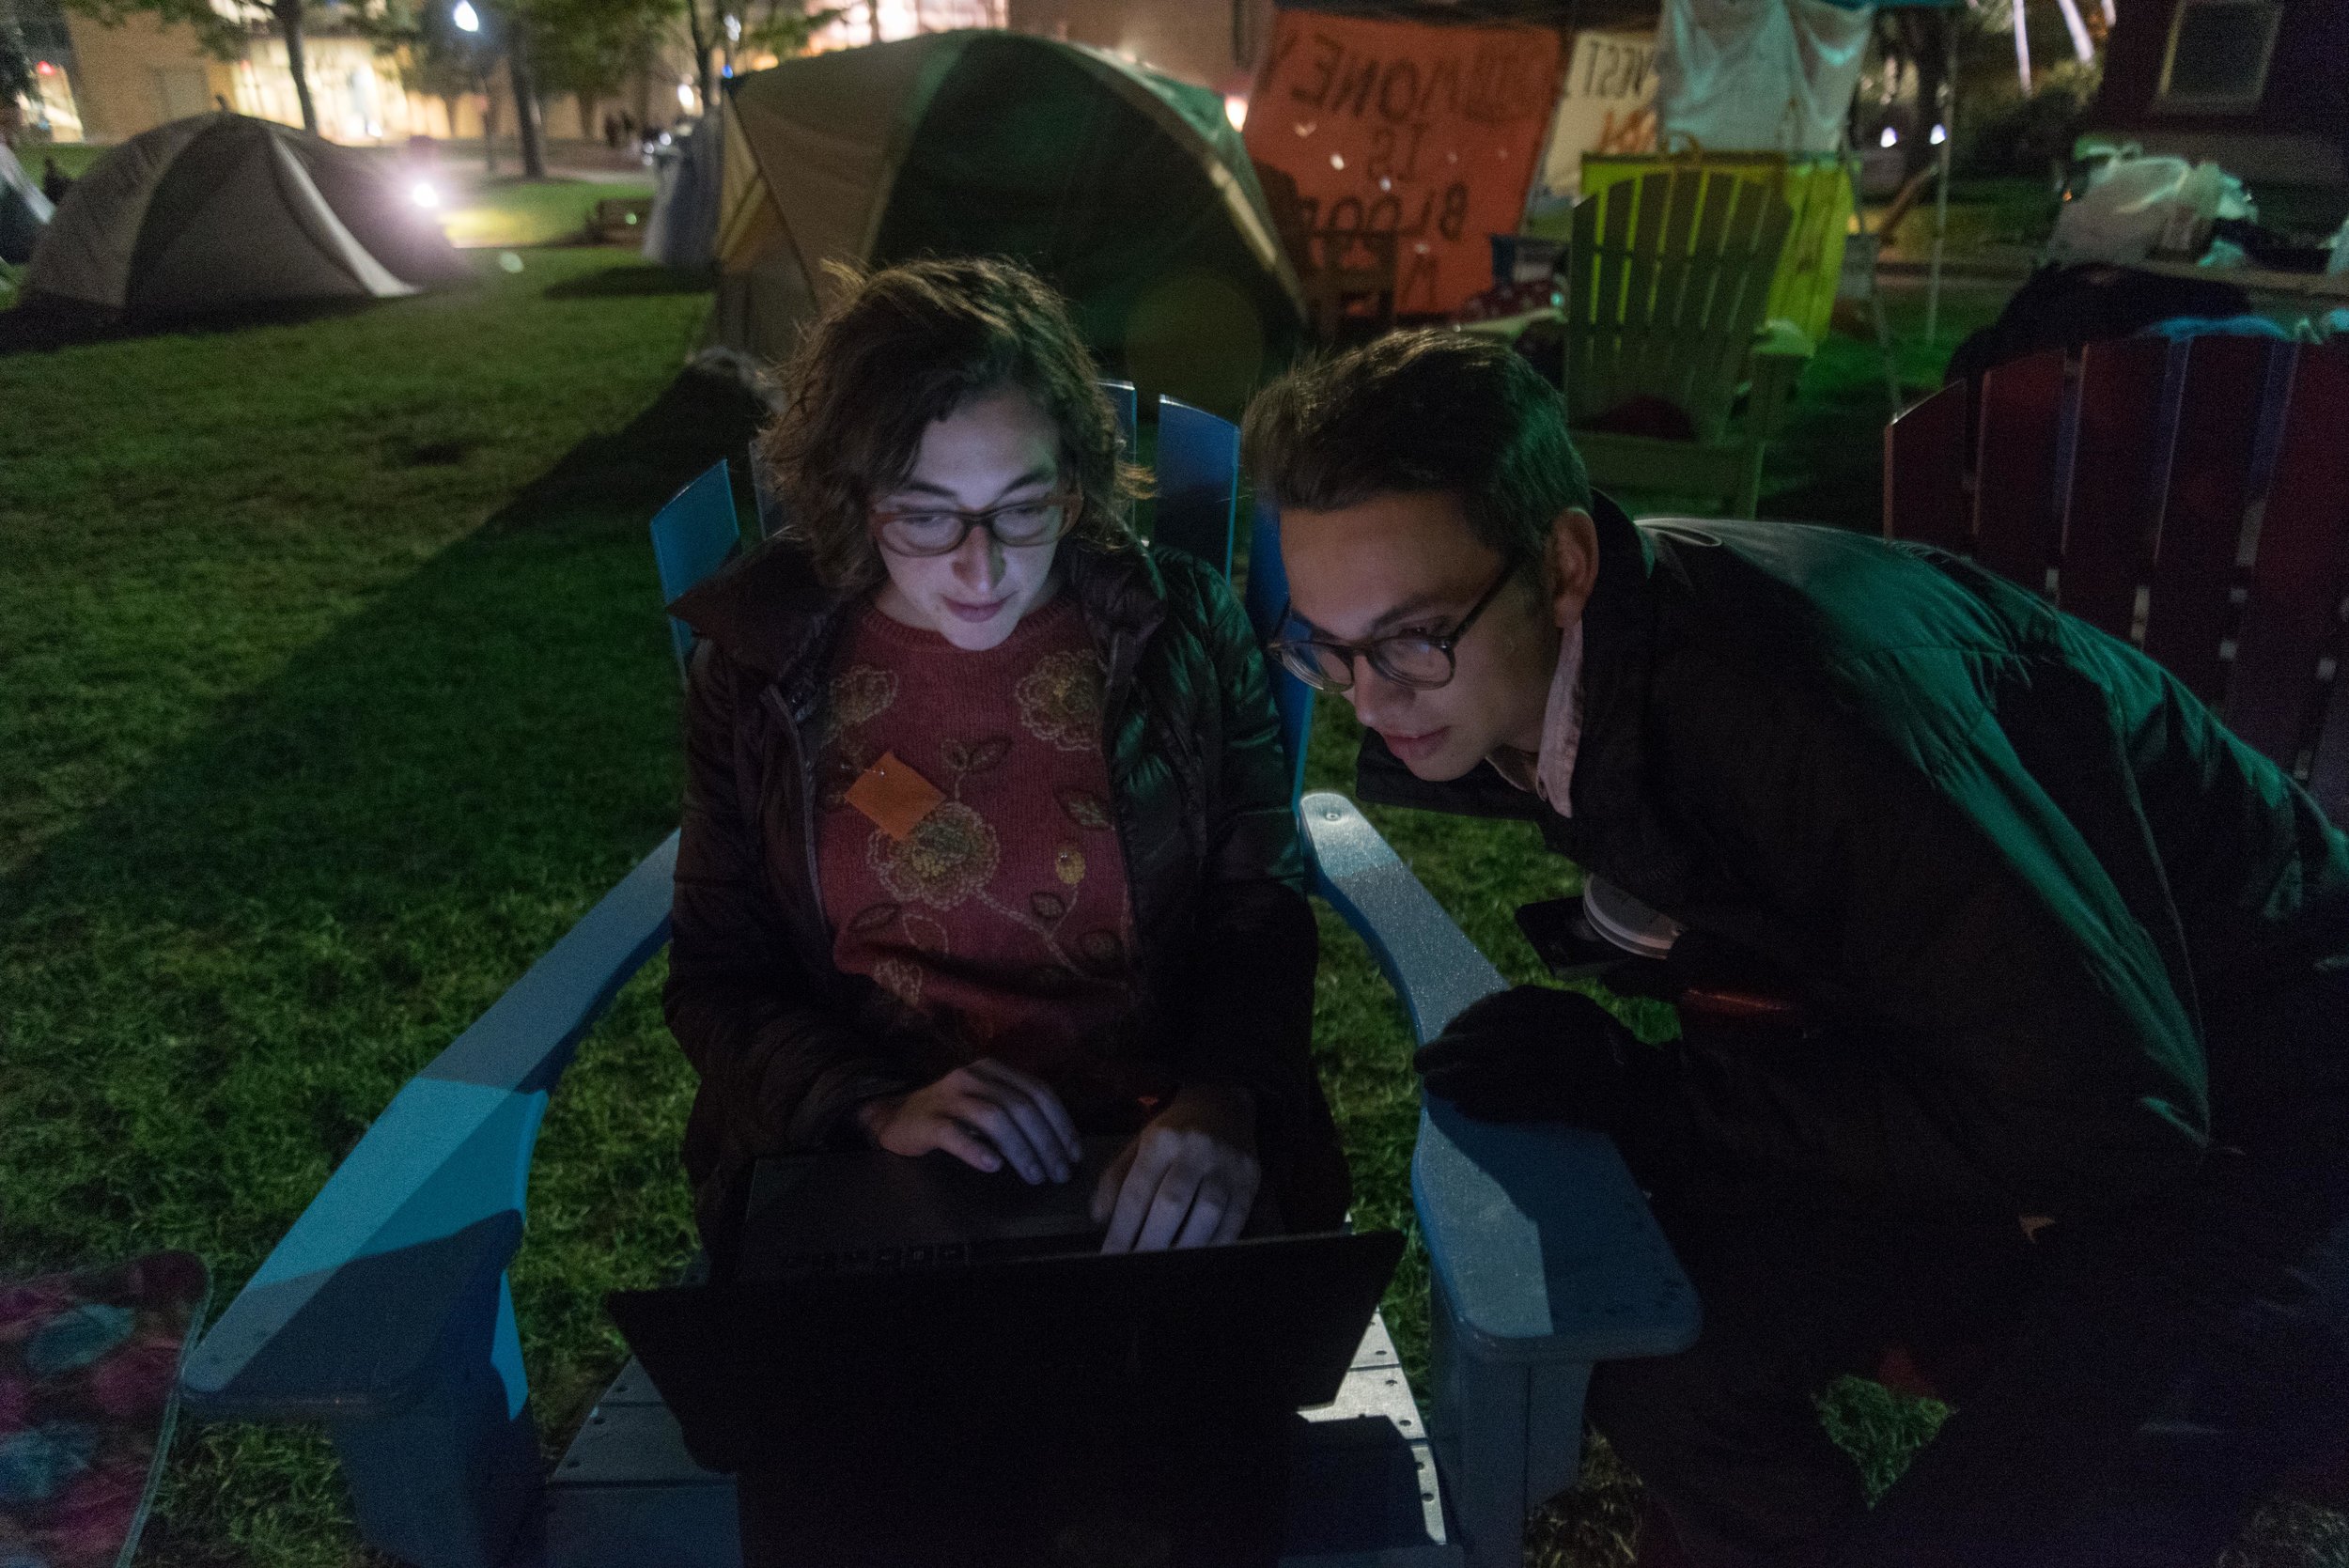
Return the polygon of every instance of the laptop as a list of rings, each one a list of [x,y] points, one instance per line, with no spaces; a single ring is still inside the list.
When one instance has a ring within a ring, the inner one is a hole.
[[[1087,1209],[1095,1184],[1123,1141],[1091,1141],[1071,1181],[1031,1187],[1010,1172],[981,1173],[942,1154],[911,1159],[866,1150],[777,1161],[754,1172],[735,1277],[725,1282],[609,1294],[606,1307],[673,1413],[696,1461],[715,1471],[791,1463],[796,1455],[877,1443],[942,1452],[1143,1431],[1271,1429],[1301,1407],[1333,1400],[1403,1250],[1396,1231],[1262,1236],[1180,1251],[1105,1254]]]

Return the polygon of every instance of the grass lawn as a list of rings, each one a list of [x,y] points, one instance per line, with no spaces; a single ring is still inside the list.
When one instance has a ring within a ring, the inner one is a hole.
[[[673,488],[748,438],[754,412],[739,393],[678,372],[708,296],[609,250],[524,251],[519,273],[480,256],[473,287],[312,321],[0,357],[0,1278],[175,1245],[207,1256],[225,1303],[402,1080],[437,1052],[675,823],[677,691],[643,525]],[[526,1362],[544,1436],[559,1447],[623,1356],[598,1306],[603,1290],[670,1278],[693,1244],[677,1152],[691,1077],[658,1018],[658,959],[587,1042],[551,1107],[533,1173],[530,1235],[513,1272]],[[274,1428],[196,1425],[181,1436],[141,1560],[176,1568],[299,1568],[361,1562],[324,1439]],[[1410,1226],[1406,1169],[1416,1105],[1404,1029],[1361,945],[1327,916],[1315,1048],[1348,1139],[1365,1223]],[[1373,811],[1382,830],[1507,974],[1536,976],[1511,909],[1570,886],[1572,869],[1540,852],[1531,829]],[[1875,417],[1861,411],[1873,360],[1838,351],[1819,371],[1823,411],[1772,492],[1791,505],[1860,491]],[[1621,1563],[1633,1491],[1599,1459],[1537,1548],[1545,1562]],[[1838,1420],[1882,1474],[1930,1423],[1931,1412],[1843,1389]],[[1343,704],[1324,704],[1310,765],[1315,786],[1346,785],[1354,733]],[[1387,1306],[1415,1367],[1424,1352],[1424,1262],[1414,1250]]]

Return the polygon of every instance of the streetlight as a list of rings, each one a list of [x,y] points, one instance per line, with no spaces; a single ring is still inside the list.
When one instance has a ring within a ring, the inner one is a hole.
[[[480,30],[481,21],[478,13],[470,0],[458,0],[451,12],[451,19],[458,29],[468,34],[476,33]]]

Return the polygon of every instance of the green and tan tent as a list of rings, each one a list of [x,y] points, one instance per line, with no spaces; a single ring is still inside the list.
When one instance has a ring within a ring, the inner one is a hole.
[[[106,155],[71,187],[41,238],[24,284],[27,304],[72,311],[97,325],[159,323],[297,302],[394,297],[468,275],[466,267],[429,218],[402,197],[390,163],[378,153],[345,147],[272,122],[221,112],[177,120],[137,136]]]
[[[825,262],[877,266],[926,255],[1002,255],[1028,262],[1069,297],[1085,334],[1111,370],[1206,407],[1235,411],[1266,367],[1286,357],[1301,330],[1301,299],[1244,147],[1218,96],[1081,46],[1007,32],[976,30],[936,34],[796,60],[733,81],[726,100],[715,342],[769,361],[789,353],[805,320],[832,286]]]

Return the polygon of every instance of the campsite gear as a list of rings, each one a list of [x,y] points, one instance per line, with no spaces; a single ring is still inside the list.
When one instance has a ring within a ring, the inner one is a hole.
[[[2349,701],[2338,677],[2328,679],[2349,532],[2349,467],[2338,431],[2338,411],[2349,403],[2349,344],[2302,345],[2251,336],[2092,342],[2073,358],[2056,349],[1990,369],[1975,386],[1949,386],[1890,426],[1886,433],[1885,532],[1963,552],[2151,656],[2222,716],[2231,733],[2305,784],[2335,820],[2349,818]]]
[[[1619,1099],[1638,1090],[1636,1066],[1641,1048],[1628,1031],[1592,998],[1580,992],[1542,986],[1522,986],[1482,999],[1455,1017],[1436,1039],[1419,1048],[1412,1061],[1427,1094],[1446,1100],[1470,1118],[1491,1122],[1553,1121],[1601,1128],[1621,1117]]]
[[[1873,27],[1873,7],[1825,0],[1787,0],[1782,4],[1740,4],[1735,0],[1664,0],[1655,64],[1657,145],[1670,149],[1682,139],[1706,150],[1827,154],[1839,150]],[[1592,194],[1585,166],[1583,195]]]
[[[96,325],[145,325],[287,303],[397,297],[469,274],[436,225],[401,194],[385,160],[268,121],[217,112],[170,122],[115,148],[79,179],[51,225],[25,283],[27,307],[56,306]]]
[[[731,1489],[692,1464],[639,1367],[623,1370],[551,1477],[542,1472],[505,1269],[521,1244],[529,1160],[548,1095],[603,1005],[666,940],[676,839],[648,856],[382,1112],[193,1356],[183,1386],[203,1414],[330,1423],[366,1540],[428,1568],[493,1563],[523,1525],[542,1525],[552,1568],[637,1567],[649,1560],[722,1568],[737,1550]],[[1580,1448],[1579,1422],[1548,1421],[1557,1400],[1573,1401],[1598,1357],[1663,1354],[1695,1339],[1696,1305],[1618,1156],[1602,1136],[1563,1126],[1495,1128],[1465,1122],[1437,1104],[1423,1114],[1412,1188],[1435,1282],[1438,1384],[1460,1530],[1455,1539],[1420,1417],[1383,1329],[1374,1323],[1335,1406],[1329,1468],[1299,1476],[1299,1498],[1328,1500],[1297,1522],[1293,1558],[1386,1551],[1389,1563],[1457,1564],[1514,1564],[1525,1511],[1571,1479]],[[1466,1004],[1505,984],[1345,796],[1316,792],[1297,802],[1312,842],[1315,888],[1364,939],[1423,1041]],[[1159,489],[1229,520],[1237,484],[1237,431],[1224,425],[1221,441],[1159,441]],[[1260,508],[1250,535],[1249,612],[1261,637],[1285,597],[1276,514]],[[1301,774],[1311,691],[1274,675],[1292,788]],[[1371,1505],[1345,1491],[1363,1447],[1392,1452],[1382,1427],[1405,1440]],[[1168,470],[1181,453],[1217,458],[1221,479]],[[1228,560],[1230,546],[1200,540],[1191,554]]]
[[[1213,569],[1183,554],[1110,553],[1071,540],[1058,561],[1107,668],[1100,731],[1114,799],[1072,809],[1109,811],[1127,862],[1141,972],[1129,1052],[1191,1076],[1250,1088],[1256,1103],[1265,1181],[1297,1226],[1334,1225],[1346,1205],[1335,1131],[1308,1062],[1315,939],[1302,897],[1288,889],[1303,867],[1289,812],[1289,769],[1272,726],[1227,722],[1264,703],[1244,685],[1251,664],[1238,654],[1248,636]],[[676,600],[670,610],[700,632],[686,732],[689,751],[738,758],[733,798],[689,794],[665,1003],[670,1025],[703,1079],[685,1139],[706,1242],[723,1257],[728,1215],[757,1155],[822,1142],[862,1099],[912,1088],[946,1047],[871,978],[843,972],[802,836],[753,831],[751,823],[795,823],[819,799],[832,650],[866,596],[818,586],[802,546],[781,539]],[[750,1039],[735,1024],[746,995],[770,999],[770,1022]],[[1211,877],[1192,846],[1225,845]]]
[[[6,143],[0,141],[0,264],[22,265],[30,259],[39,237],[52,220],[54,209],[51,201],[34,182]]]
[[[1394,309],[1401,316],[1447,316],[1486,286],[1488,235],[1517,229],[1541,157],[1564,62],[1562,28],[1481,20],[1495,13],[1396,15],[1404,7],[1364,8],[1390,15],[1348,14],[1339,8],[1275,8],[1246,127],[1247,149],[1259,163],[1285,171],[1297,183],[1307,229],[1390,236],[1398,247]]]
[[[1287,354],[1301,326],[1302,300],[1242,147],[1217,96],[1091,49],[1026,35],[966,30],[795,59],[730,82],[726,102],[714,341],[770,361],[789,354],[808,316],[832,293],[826,261],[878,267],[926,254],[1010,256],[1032,268],[1062,293],[1106,367],[1206,406],[1241,404],[1264,367]]]
[[[132,1561],[170,1445],[185,1349],[202,1319],[210,1286],[206,1265],[192,1253],[162,1250],[118,1265],[0,1283],[0,1537],[8,1560],[54,1568],[117,1568]]]
[[[643,236],[643,256],[648,262],[686,271],[703,271],[714,263],[722,190],[722,159],[725,140],[723,116],[701,117],[684,137],[655,154],[655,195]]]
[[[1972,380],[1990,369],[2049,349],[2077,349],[2089,343],[2130,336],[2161,320],[2181,317],[2220,318],[2250,313],[2249,296],[2236,284],[2211,277],[2179,278],[2100,262],[2040,269],[2005,303],[1997,320],[1968,335],[1953,351],[1945,373],[1945,385]]]
[[[1786,202],[1766,185],[1705,167],[1672,167],[1602,188],[1576,205],[1563,315],[1565,331],[1563,388],[1575,441],[1595,484],[1720,496],[1734,515],[1750,516],[1757,504],[1765,448],[1782,420],[1811,346],[1791,327],[1757,339],[1792,216]],[[1746,392],[1743,417],[1732,419],[1741,384]]]

